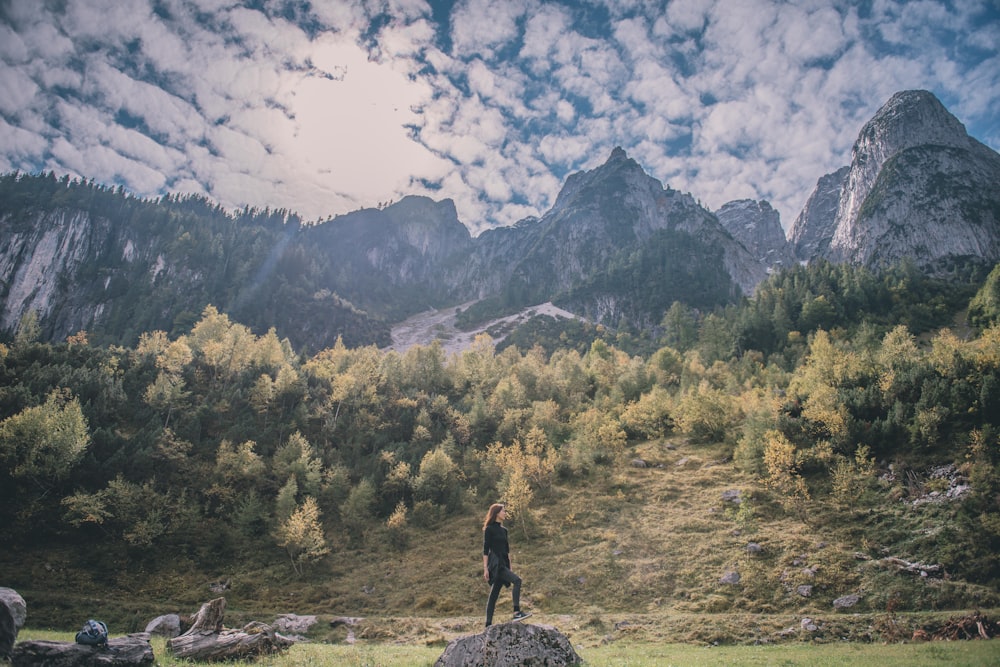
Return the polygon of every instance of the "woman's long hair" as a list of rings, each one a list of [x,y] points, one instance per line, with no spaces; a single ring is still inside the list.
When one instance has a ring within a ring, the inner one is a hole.
[[[483,526],[484,531],[488,525],[496,520],[496,518],[500,511],[504,509],[504,505],[501,503],[496,503],[491,505],[486,515],[485,520]]]

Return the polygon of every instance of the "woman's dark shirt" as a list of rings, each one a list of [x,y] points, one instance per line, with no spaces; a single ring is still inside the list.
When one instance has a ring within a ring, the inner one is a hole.
[[[484,556],[489,556],[492,552],[505,567],[510,568],[508,534],[507,529],[501,524],[495,521],[489,523],[484,530],[484,537],[483,552]]]

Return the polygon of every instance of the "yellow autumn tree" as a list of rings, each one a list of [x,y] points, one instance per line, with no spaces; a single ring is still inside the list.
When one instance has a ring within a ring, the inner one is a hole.
[[[316,561],[330,553],[320,521],[320,511],[314,498],[309,496],[295,509],[287,519],[279,524],[275,537],[278,545],[284,548],[289,556],[295,573],[301,575],[307,563]]]
[[[795,509],[801,513],[804,509],[804,505],[810,498],[809,490],[804,480],[799,473],[799,465],[794,444],[788,440],[786,436],[777,430],[770,430],[765,433],[765,444],[763,457],[766,473],[765,484],[779,493],[786,508]]]

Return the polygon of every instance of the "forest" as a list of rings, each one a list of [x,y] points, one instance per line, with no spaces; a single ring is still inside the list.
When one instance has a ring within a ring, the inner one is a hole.
[[[680,437],[690,447],[722,452],[731,472],[755,479],[776,511],[794,517],[858,523],[858,542],[905,549],[908,560],[939,564],[951,579],[995,591],[1000,579],[1000,270],[941,281],[904,264],[879,274],[855,267],[819,263],[776,274],[742,303],[705,312],[674,302],[653,335],[552,320],[515,332],[497,348],[486,334],[461,353],[446,355],[438,343],[399,352],[338,344],[306,356],[272,330],[259,334],[209,305],[184,334],[144,331],[135,347],[91,345],[84,330],[57,344],[40,342],[37,315],[25,315],[14,337],[0,345],[0,516],[6,539],[27,554],[68,546],[100,565],[188,557],[207,572],[238,564],[273,568],[286,578],[307,580],[338,554],[364,547],[372,554],[405,552],[412,531],[431,531],[459,514],[480,515],[488,499],[504,499],[516,529],[530,536],[541,508],[562,490],[585,487],[635,456],[636,446]],[[953,492],[948,479],[926,473],[946,466],[964,487],[932,530],[914,534],[890,522],[894,506],[928,492]]]

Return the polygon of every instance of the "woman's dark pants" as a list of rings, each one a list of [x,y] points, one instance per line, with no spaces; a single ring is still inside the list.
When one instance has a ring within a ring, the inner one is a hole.
[[[494,579],[488,601],[486,612],[486,626],[490,626],[492,622],[496,603],[498,599],[501,589],[505,583],[510,583],[513,587],[512,594],[513,608],[515,612],[520,609],[519,600],[522,581],[516,574],[506,567],[501,567]]]

